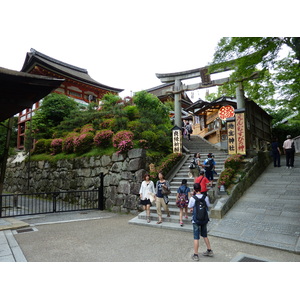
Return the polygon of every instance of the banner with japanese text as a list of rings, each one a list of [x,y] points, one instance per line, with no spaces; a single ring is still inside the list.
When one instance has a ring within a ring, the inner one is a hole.
[[[246,154],[246,146],[245,127],[245,113],[236,113],[236,153],[241,154]]]
[[[173,153],[182,153],[182,134],[181,129],[177,129],[179,130],[174,130],[172,131],[173,147]]]
[[[228,141],[228,154],[231,155],[236,154],[236,130],[235,121],[233,120],[234,121],[227,122]]]

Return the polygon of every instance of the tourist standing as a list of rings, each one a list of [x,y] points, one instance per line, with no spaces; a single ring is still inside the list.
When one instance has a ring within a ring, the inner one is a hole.
[[[187,180],[183,178],[181,186],[178,188],[176,198],[176,204],[178,208],[180,208],[179,218],[179,222],[181,227],[183,226],[183,220],[182,222],[183,216],[183,210],[185,210],[185,218],[188,219],[188,203],[190,196],[190,189],[187,185]]]
[[[155,199],[155,189],[153,181],[150,180],[150,178],[149,174],[145,174],[144,176],[144,180],[141,185],[139,193],[140,195],[140,204],[143,205],[143,209],[146,210],[146,218],[148,223],[150,223],[150,207],[152,206],[151,201],[151,200],[154,201]]]
[[[194,187],[195,196],[192,196],[189,200],[188,208],[190,208],[190,212],[193,214],[192,221],[193,226],[194,244],[194,254],[192,255],[192,259],[196,261],[199,261],[199,257],[198,253],[200,236],[202,236],[206,245],[207,249],[206,251],[202,253],[203,256],[207,256],[212,257],[214,254],[211,248],[210,242],[207,236],[207,224],[209,220],[208,213],[208,211],[206,203],[204,199],[206,196],[201,194],[201,188],[199,184],[195,182]],[[197,211],[202,205],[205,207],[204,209],[206,213],[205,216],[205,220],[204,220],[200,222],[197,220]],[[195,206],[198,205],[198,207]]]
[[[291,137],[291,135],[287,135],[287,139],[284,141],[283,146],[284,152],[286,156],[286,167],[291,169],[292,168],[294,167],[294,155],[295,151],[294,142]]]
[[[193,133],[192,126],[190,123],[189,121],[186,126],[186,129],[189,142],[191,139],[190,135]]]
[[[273,160],[274,164],[274,167],[280,167],[280,156],[281,154],[279,146],[278,140],[277,138],[273,138],[271,145],[272,151]]]
[[[159,180],[157,181],[156,186],[156,202],[155,202],[157,210],[158,217],[158,221],[157,224],[161,224],[162,222],[162,213],[161,208],[162,206],[164,210],[167,214],[167,217],[171,217],[170,216],[168,205],[168,195],[165,193],[170,193],[170,186],[168,181],[164,179],[164,175],[160,172],[158,175]]]

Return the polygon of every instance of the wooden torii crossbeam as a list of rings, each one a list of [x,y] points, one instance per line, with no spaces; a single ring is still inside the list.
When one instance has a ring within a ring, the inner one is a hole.
[[[162,83],[169,83],[174,82],[173,91],[167,93],[174,93],[175,122],[174,126],[175,125],[181,127],[181,108],[180,93],[187,91],[191,91],[199,89],[212,87],[216,86],[220,86],[228,82],[229,82],[229,77],[213,80],[211,80],[211,74],[221,73],[223,72],[232,70],[235,60],[231,61],[232,68],[231,66],[224,68],[217,69],[216,71],[209,73],[208,70],[209,66],[207,66],[195,69],[180,72],[168,73],[156,73],[156,77],[160,79]],[[240,83],[237,88],[237,101],[241,103],[237,106],[241,107],[244,100],[243,97],[242,86]],[[193,84],[186,85],[182,84],[182,80],[192,79],[197,77],[201,77],[201,82]],[[237,82],[241,82],[247,80],[258,78],[260,72],[255,72],[249,77],[236,81]]]

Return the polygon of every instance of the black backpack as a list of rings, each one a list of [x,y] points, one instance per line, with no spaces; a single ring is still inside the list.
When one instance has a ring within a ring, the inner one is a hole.
[[[193,196],[193,197],[196,201],[194,208],[196,210],[194,216],[194,221],[197,225],[201,225],[206,224],[209,220],[208,216],[207,207],[205,200],[206,195],[203,195],[202,198],[198,198],[197,196]]]
[[[213,162],[215,161],[212,159],[208,159],[208,164],[209,165],[205,164],[205,170],[210,171],[213,169],[214,165]]]
[[[189,165],[189,169],[195,169],[196,167],[196,163],[195,158],[193,158]]]

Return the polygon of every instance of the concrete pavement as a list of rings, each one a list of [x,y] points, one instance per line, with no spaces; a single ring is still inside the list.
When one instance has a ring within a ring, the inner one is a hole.
[[[0,262],[10,261],[49,262],[57,261],[110,262],[189,262],[193,249],[193,236],[191,231],[180,231],[142,226],[136,226],[128,224],[133,215],[122,215],[99,211],[61,213],[4,219],[0,219]],[[212,220],[209,225],[209,237],[215,254],[213,258],[200,256],[200,262],[258,261],[291,262],[300,262],[300,247],[299,243],[300,231],[300,190],[299,186],[300,172],[300,157],[296,156],[294,169],[274,168],[271,164],[266,170],[246,192],[222,220]],[[200,253],[205,250],[203,240],[200,240]],[[24,226],[32,230],[21,232]]]

